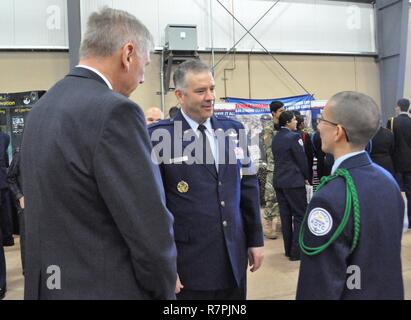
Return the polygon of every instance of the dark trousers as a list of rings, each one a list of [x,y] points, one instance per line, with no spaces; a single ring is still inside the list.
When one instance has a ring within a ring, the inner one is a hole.
[[[20,240],[20,247],[21,255],[22,269],[24,275],[25,267],[25,228],[24,213],[24,209],[21,209],[19,206],[18,209],[18,218],[19,222]]]
[[[246,285],[244,279],[239,287],[221,290],[210,290],[206,291],[182,289],[179,294],[176,294],[177,300],[246,300]]]
[[[0,241],[0,288],[5,288],[6,284],[6,267],[4,250],[2,241]],[[2,239],[2,233],[0,228],[0,239]]]
[[[13,225],[12,210],[11,203],[10,192],[8,188],[4,188],[0,190],[0,225],[2,232],[2,240],[4,244],[13,242]]]
[[[405,172],[397,173],[396,175],[397,181],[402,191],[406,193],[407,203],[408,217],[409,225],[411,222],[411,175],[411,171],[407,171],[409,172]]]
[[[285,252],[286,257],[298,258],[300,255],[300,251],[298,243],[298,240],[301,223],[305,213],[307,206],[306,190],[304,186],[297,188],[275,188],[279,207]]]

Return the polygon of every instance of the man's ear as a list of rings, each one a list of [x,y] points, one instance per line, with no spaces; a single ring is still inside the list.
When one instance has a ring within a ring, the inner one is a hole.
[[[135,48],[133,43],[129,42],[123,46],[121,54],[122,63],[126,70],[128,72],[133,59],[135,59]]]
[[[337,125],[337,131],[335,139],[336,142],[346,141],[346,138],[345,131],[341,125]]]
[[[176,89],[175,91],[175,95],[178,100],[179,104],[182,104],[184,94],[182,90],[180,89]]]

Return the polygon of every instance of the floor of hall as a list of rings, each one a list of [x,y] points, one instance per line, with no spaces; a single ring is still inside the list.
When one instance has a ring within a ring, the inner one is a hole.
[[[298,276],[299,262],[291,262],[284,256],[282,238],[274,240],[265,240],[265,257],[263,265],[260,270],[254,273],[249,273],[248,282],[248,299],[253,300],[293,300],[295,297],[296,287]],[[23,299],[24,291],[23,278],[21,271],[20,251],[19,238],[15,237],[15,246],[5,248],[7,265],[7,291],[5,300],[19,300]],[[405,298],[411,301],[411,230],[403,235],[402,248],[403,275],[405,290]]]

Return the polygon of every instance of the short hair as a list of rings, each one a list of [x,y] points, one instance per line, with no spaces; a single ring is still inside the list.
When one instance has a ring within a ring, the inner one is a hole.
[[[135,45],[140,56],[147,53],[147,51],[151,51],[154,46],[153,38],[151,34],[144,24],[139,21],[135,16],[125,11],[104,7],[100,11],[94,12],[90,15],[87,24],[87,28],[80,49],[80,58],[97,57],[106,57],[110,56],[117,50],[130,41]]]
[[[283,111],[279,117],[279,124],[281,127],[286,126],[286,124],[292,120],[295,116],[293,112],[291,111]]]
[[[277,112],[277,110],[284,107],[284,106],[283,102],[279,101],[272,101],[270,104],[270,111],[273,113]]]
[[[403,112],[407,112],[409,108],[410,104],[410,101],[408,99],[402,98],[403,99],[399,99],[397,103],[397,106],[400,107],[402,113]]]
[[[197,59],[192,59],[184,62],[179,65],[175,71],[173,75],[173,80],[175,88],[176,89],[182,90],[186,88],[186,74],[189,72],[193,72],[191,73],[197,74],[205,72],[211,72],[210,67],[201,61]]]
[[[342,125],[346,131],[350,143],[355,146],[364,148],[376,133],[380,125],[381,113],[381,109],[372,98],[362,93],[350,91],[347,91],[338,93],[331,98],[329,102],[329,105],[332,116],[330,120]]]
[[[295,114],[295,110],[294,113],[296,117],[297,123],[297,128],[302,124],[304,123],[304,116],[300,114]]]
[[[179,110],[179,107],[175,106],[174,106],[170,108],[169,111],[169,117],[172,119],[176,116]]]

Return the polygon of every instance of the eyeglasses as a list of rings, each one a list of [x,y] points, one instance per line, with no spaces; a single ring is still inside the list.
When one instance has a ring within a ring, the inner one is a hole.
[[[317,118],[317,123],[319,124],[320,122],[324,122],[334,126],[336,126],[340,125],[341,127],[344,131],[346,137],[346,141],[349,142],[349,140],[348,136],[347,131],[344,127],[337,123],[329,121],[325,119],[324,119],[322,114],[319,114]]]

